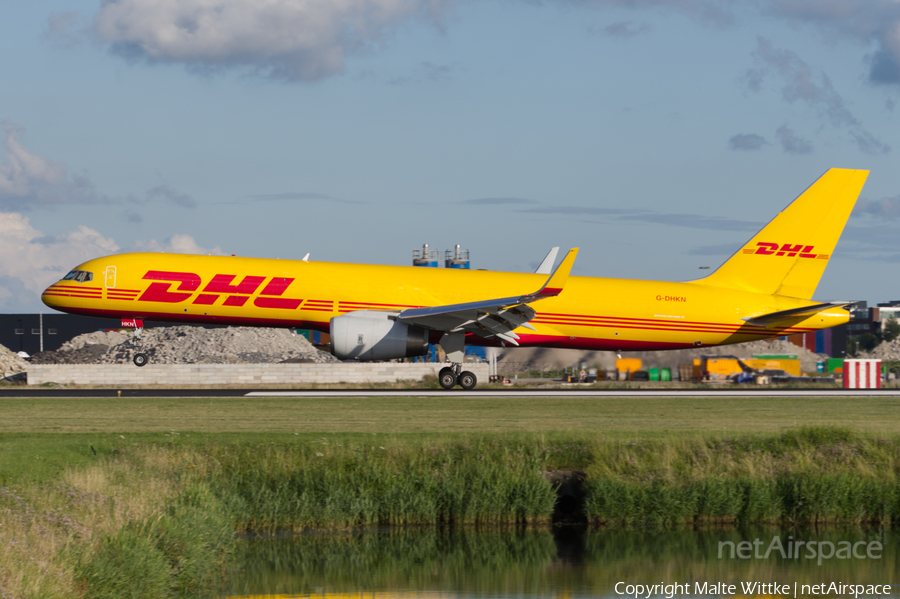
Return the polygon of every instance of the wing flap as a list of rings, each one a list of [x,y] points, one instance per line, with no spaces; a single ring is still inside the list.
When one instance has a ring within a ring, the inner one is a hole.
[[[562,292],[578,253],[578,248],[572,248],[540,289],[534,292],[522,295],[449,305],[406,309],[397,314],[397,319],[412,324],[432,329],[455,333],[461,332],[472,333],[484,338],[494,338],[517,345],[518,336],[512,331],[521,326],[535,330],[528,322],[535,317],[536,313],[528,304],[538,300],[556,296]]]

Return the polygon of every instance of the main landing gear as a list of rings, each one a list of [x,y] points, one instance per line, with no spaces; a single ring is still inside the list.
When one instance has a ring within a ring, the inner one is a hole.
[[[439,382],[442,387],[449,390],[458,384],[465,390],[471,390],[477,385],[477,378],[474,373],[467,371],[460,372],[461,368],[461,364],[453,364],[452,366],[442,368],[439,372]]]
[[[446,333],[442,336],[440,344],[452,366],[442,368],[439,372],[439,383],[445,389],[451,389],[457,384],[465,390],[472,390],[477,385],[477,377],[470,371],[461,371],[461,366],[465,356],[465,333]]]

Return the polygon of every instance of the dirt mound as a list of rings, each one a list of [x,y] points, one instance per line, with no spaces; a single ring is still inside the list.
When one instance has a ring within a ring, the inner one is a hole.
[[[882,342],[872,350],[868,352],[859,352],[859,358],[866,359],[900,360],[900,337],[890,342]]]
[[[67,342],[63,343],[58,351],[67,352],[79,350],[87,346],[103,345],[108,347],[120,344],[126,342],[132,338],[131,332],[112,331],[106,332],[102,331],[98,331],[80,335]]]
[[[676,371],[680,364],[691,363],[693,359],[703,356],[713,356],[732,355],[742,359],[748,359],[757,354],[796,354],[800,360],[802,372],[816,372],[816,363],[825,357],[780,339],[755,341],[739,344],[695,348],[680,350],[641,352],[622,352],[622,358],[641,358],[644,368],[659,367],[669,367]],[[589,351],[543,348],[507,348],[498,356],[498,366],[502,372],[522,372],[530,370],[556,370],[583,364],[605,370],[614,368],[617,356],[614,352],[600,351]]]
[[[13,352],[4,346],[0,345],[0,378],[7,378],[25,372],[29,363]]]
[[[147,329],[143,331],[140,351],[148,355],[150,364],[185,364],[276,363],[288,361],[300,361],[320,363],[338,361],[333,355],[313,347],[307,339],[286,329],[239,327],[208,329],[200,327],[175,326]],[[56,351],[37,354],[31,360],[36,363],[53,364],[129,363],[136,351],[130,334],[117,332],[94,332],[76,337]]]

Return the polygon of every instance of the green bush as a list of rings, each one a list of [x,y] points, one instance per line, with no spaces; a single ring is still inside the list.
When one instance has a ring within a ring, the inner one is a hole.
[[[796,523],[840,522],[879,522],[900,517],[897,468],[900,463],[900,448],[897,443],[867,438],[846,427],[820,426],[789,430],[777,436],[683,441],[676,437],[650,442],[597,444],[592,465],[587,468],[585,512],[589,519],[598,523],[660,526],[696,521],[744,523],[786,521]]]
[[[83,555],[77,569],[77,579],[83,586],[86,598],[105,599],[123,598],[134,599],[148,598],[161,599],[172,597],[197,597],[218,585],[222,577],[226,558],[235,537],[233,519],[226,511],[222,503],[207,487],[191,483],[180,496],[168,503],[164,512],[139,524],[126,525],[114,536],[102,541],[99,550],[92,555]]]
[[[217,488],[229,510],[238,515],[240,528],[274,531],[280,528],[345,527],[381,524],[490,524],[541,521],[549,521],[556,501],[556,494],[542,474],[545,458],[536,451],[506,447],[502,444],[482,443],[423,448],[419,447],[383,449],[378,446],[331,447],[324,451],[313,451],[303,447],[232,446],[214,456],[223,465]],[[254,461],[246,456],[261,453]]]
[[[76,580],[81,582],[85,592],[84,597],[88,599],[159,599],[173,596],[169,570],[165,555],[157,546],[152,533],[145,529],[135,529],[130,527],[120,530],[116,536],[107,539],[103,542],[99,551],[79,567],[76,574]]]

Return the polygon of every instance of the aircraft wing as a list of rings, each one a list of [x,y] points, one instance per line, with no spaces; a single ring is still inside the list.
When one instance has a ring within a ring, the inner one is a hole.
[[[797,308],[779,311],[753,317],[742,318],[749,324],[765,326],[794,317],[807,317],[819,312],[829,309],[839,307],[850,306],[856,302],[851,301],[833,301]]]
[[[527,322],[535,317],[535,312],[528,304],[538,300],[559,295],[562,291],[578,252],[578,248],[572,248],[543,286],[537,291],[523,295],[472,302],[440,306],[407,309],[400,312],[396,318],[403,322],[450,333],[472,333],[487,339],[495,338],[516,345],[519,337],[512,331],[520,326],[535,329]]]

